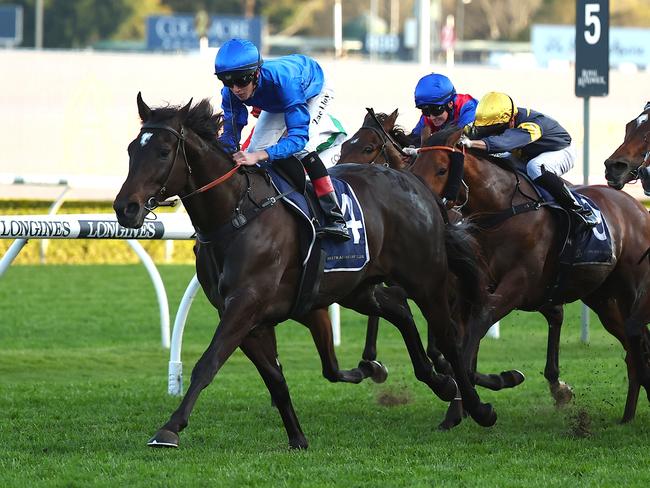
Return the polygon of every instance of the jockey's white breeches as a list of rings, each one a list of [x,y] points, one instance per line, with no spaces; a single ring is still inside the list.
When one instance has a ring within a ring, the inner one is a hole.
[[[310,116],[309,133],[309,139],[304,149],[295,154],[299,159],[314,151],[334,135],[336,139],[334,145],[339,144],[347,137],[342,132],[338,137],[339,130],[329,116],[331,106],[335,97],[334,89],[325,80],[322,91],[307,101]],[[262,111],[258,119],[247,151],[252,152],[262,150],[276,143],[286,133],[286,125],[283,113],[273,113]]]
[[[542,165],[548,171],[560,176],[566,173],[573,168],[577,157],[577,150],[572,142],[569,147],[556,151],[551,151],[543,153],[530,160],[526,166],[527,175],[534,180],[542,174]]]

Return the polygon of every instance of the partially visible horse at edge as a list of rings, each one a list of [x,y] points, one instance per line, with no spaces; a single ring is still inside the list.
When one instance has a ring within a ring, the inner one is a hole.
[[[151,108],[137,95],[138,110],[143,123],[139,135],[128,145],[129,173],[113,204],[119,223],[126,227],[139,228],[152,207],[171,196],[179,195],[197,232],[196,261],[197,276],[208,299],[221,315],[212,341],[193,369],[190,385],[179,407],[149,442],[150,446],[178,447],[180,431],[185,428],[200,391],[210,384],[217,372],[238,346],[255,365],[266,385],[285,425],[291,448],[307,448],[307,440],[300,427],[277,356],[273,326],[289,317],[300,277],[302,260],[296,236],[299,224],[295,216],[280,203],[265,171],[238,167],[214,138],[221,125],[221,114],[214,114],[207,99],[195,106]],[[437,198],[417,177],[382,167],[347,165],[331,170],[332,175],[349,183],[363,206],[370,261],[361,271],[324,274],[312,309],[321,310],[335,302],[365,315],[379,315],[397,326],[406,344],[417,377],[444,401],[451,401],[460,390],[470,415],[482,426],[491,426],[497,419],[491,405],[482,403],[469,379],[461,356],[459,340],[463,325],[452,320],[449,293],[456,291],[472,306],[481,307],[480,267],[476,260],[476,243],[464,227],[445,227]],[[422,344],[404,295],[398,296],[378,285],[387,279],[399,284],[420,308],[427,321],[429,333],[452,366],[455,379],[434,372]],[[233,221],[242,212],[264,208],[244,226],[234,231]],[[448,269],[457,266],[453,281]],[[390,205],[384,204],[378,195],[389,198]]]
[[[625,184],[641,179],[646,196],[650,194],[650,102],[648,102],[639,116],[626,124],[624,142],[605,160],[605,175],[609,186],[621,190]]]

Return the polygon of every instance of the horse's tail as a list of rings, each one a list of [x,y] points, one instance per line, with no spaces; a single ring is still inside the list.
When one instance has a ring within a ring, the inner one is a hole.
[[[460,293],[458,299],[463,319],[467,319],[470,315],[481,312],[486,299],[486,283],[485,266],[479,245],[470,232],[472,225],[464,222],[445,224],[445,243],[449,268],[459,281],[457,288]]]

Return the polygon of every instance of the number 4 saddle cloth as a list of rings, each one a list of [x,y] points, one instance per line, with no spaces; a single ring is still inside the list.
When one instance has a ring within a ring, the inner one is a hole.
[[[320,239],[320,247],[325,255],[324,272],[359,271],[368,263],[370,257],[366,235],[363,210],[352,188],[344,181],[331,176],[332,183],[341,209],[351,236],[349,240],[343,242],[328,238]],[[285,205],[293,211],[306,229],[308,237],[303,247],[304,263],[308,262],[316,241],[315,221],[322,221],[323,215],[309,182],[304,195],[300,190],[290,191],[297,187],[271,165],[263,165],[264,169],[269,173],[272,183],[279,194],[286,194],[283,198]]]

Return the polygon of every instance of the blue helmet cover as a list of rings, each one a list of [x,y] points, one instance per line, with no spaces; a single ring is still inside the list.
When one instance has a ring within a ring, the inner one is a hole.
[[[414,95],[416,107],[427,105],[441,105],[449,102],[453,100],[456,94],[454,86],[448,77],[444,75],[436,73],[430,73],[419,80],[416,86]]]
[[[243,72],[256,70],[263,63],[258,49],[253,43],[245,39],[234,38],[226,42],[220,47],[215,59],[215,74],[219,75],[223,73],[243,71]]]

